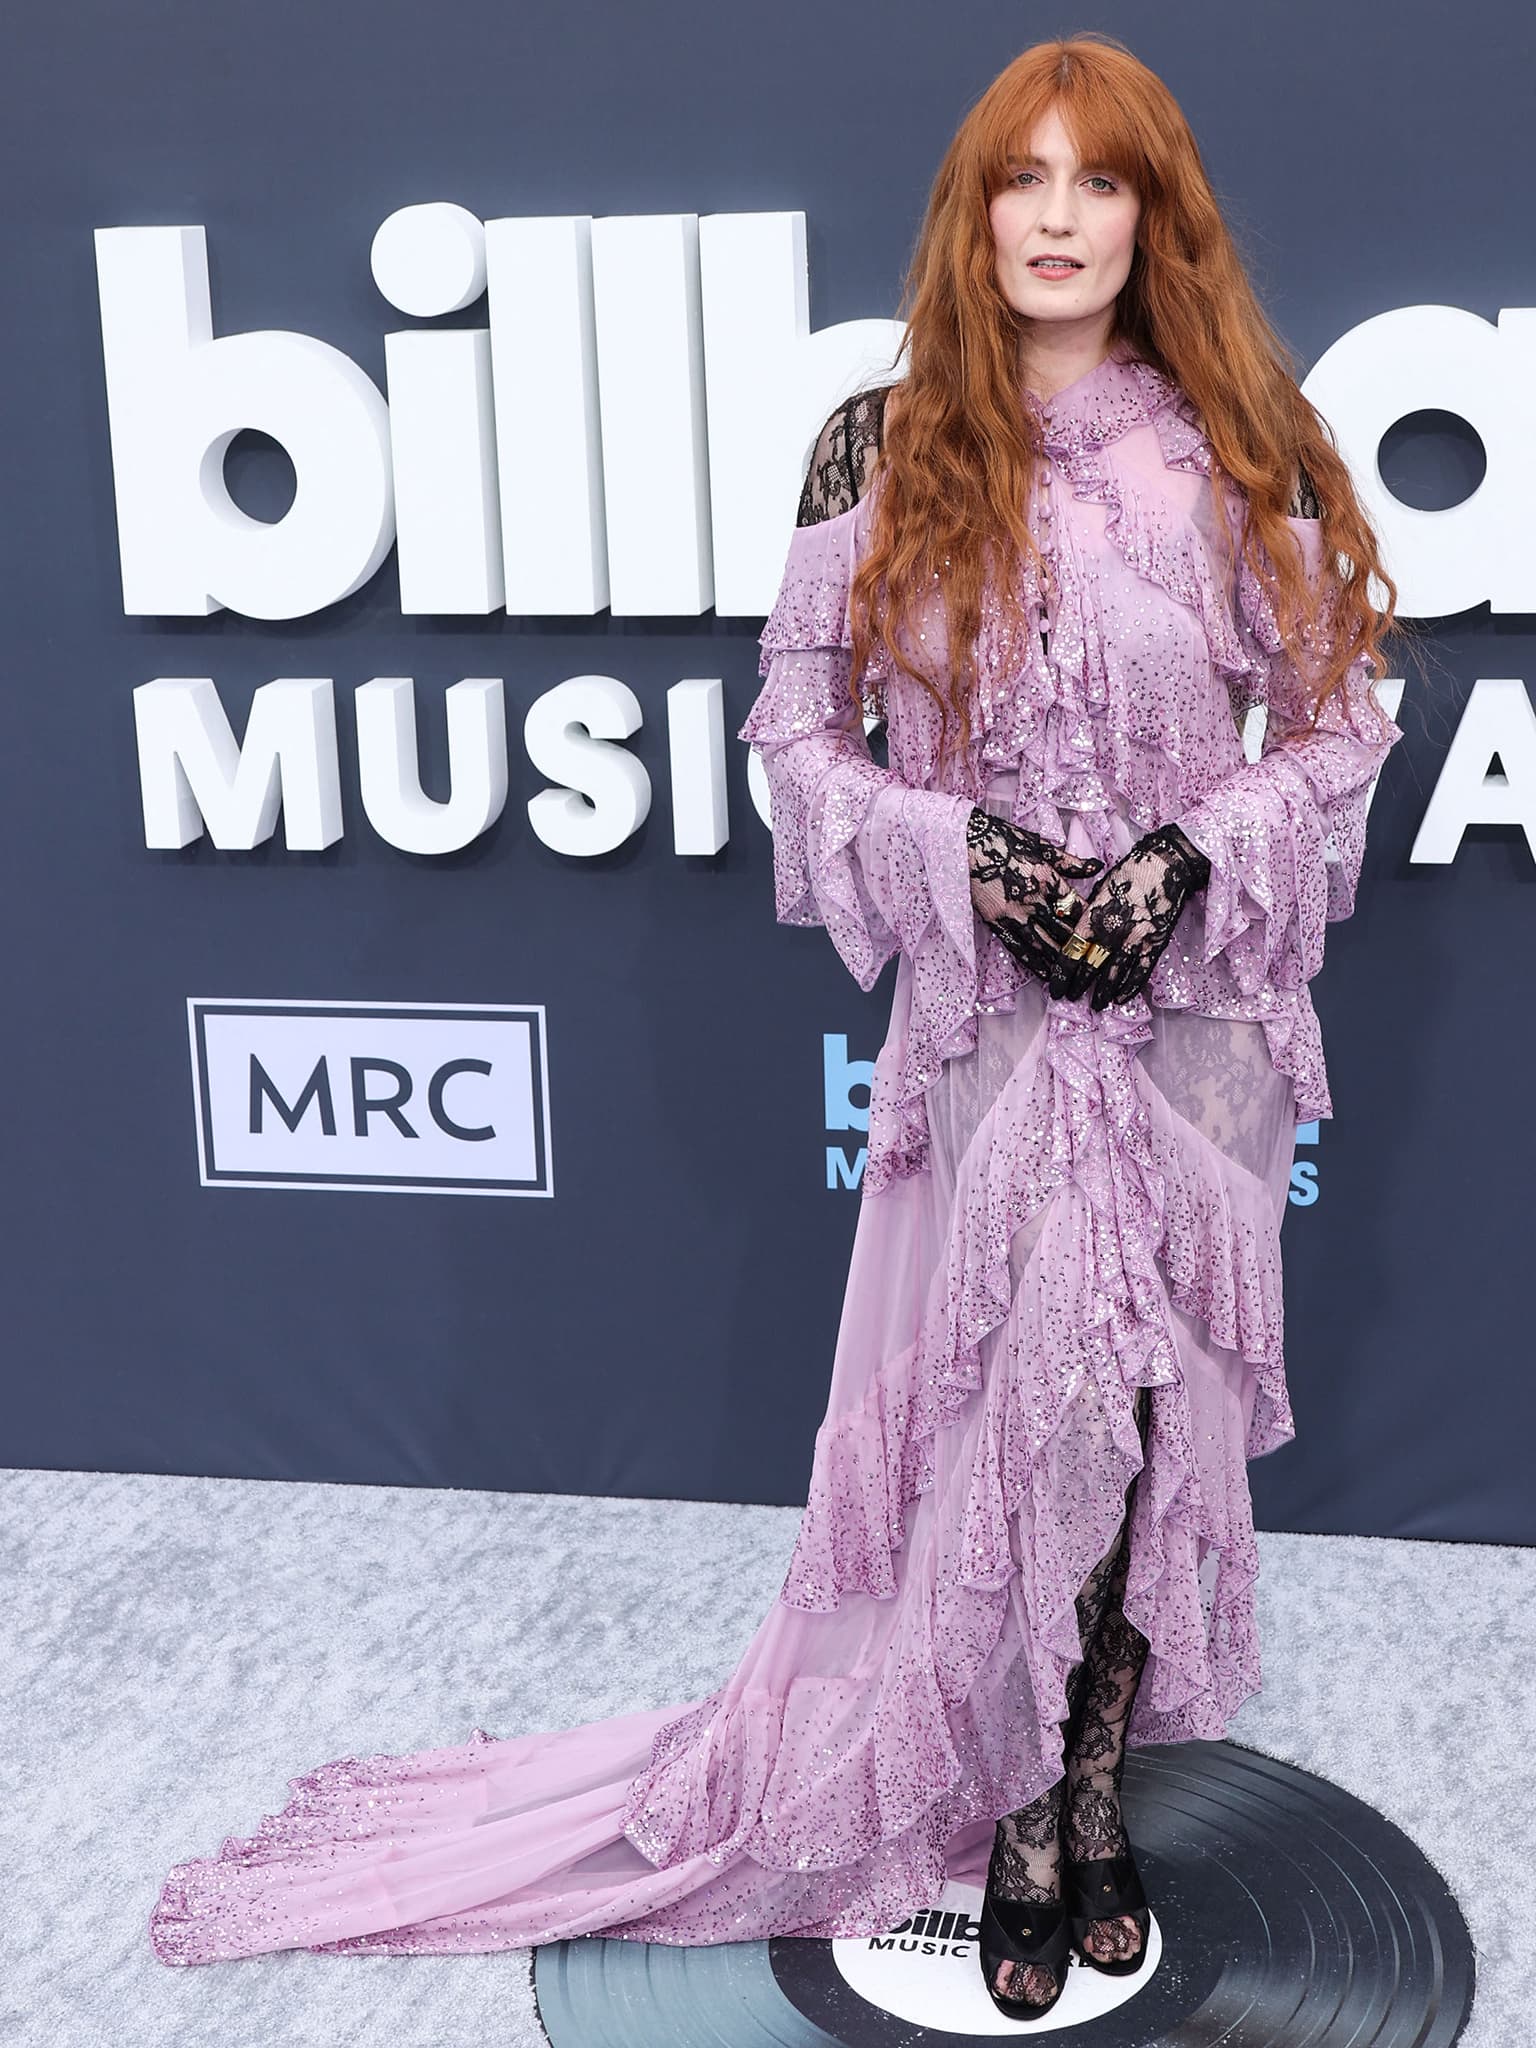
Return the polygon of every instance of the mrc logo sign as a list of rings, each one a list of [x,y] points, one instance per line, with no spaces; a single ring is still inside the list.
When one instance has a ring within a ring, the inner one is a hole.
[[[542,1005],[434,1005],[191,998],[187,1011],[202,1185],[490,1195],[553,1195],[544,1018]]]

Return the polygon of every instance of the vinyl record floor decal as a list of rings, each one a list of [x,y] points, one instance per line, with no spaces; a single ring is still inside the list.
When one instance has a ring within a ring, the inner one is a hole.
[[[539,1949],[533,1971],[540,2018],[553,2048],[951,2048],[1003,2038],[1064,2040],[1102,2048],[1451,2048],[1469,2017],[1474,1987],[1473,1945],[1446,1882],[1407,1836],[1367,1805],[1320,1778],[1231,1742],[1141,1746],[1128,1754],[1122,1797],[1153,1914],[1147,1965],[1130,1980],[1109,1978],[1074,1961],[1065,1993],[1042,2021],[1013,2023],[988,2001],[974,1944],[980,1887],[952,1882],[932,1907],[883,1939],[820,1941],[793,1939],[689,1948],[592,1937]]]

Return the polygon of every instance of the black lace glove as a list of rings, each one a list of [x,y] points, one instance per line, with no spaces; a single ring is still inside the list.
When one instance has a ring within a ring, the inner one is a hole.
[[[1092,1009],[1100,1012],[1110,1001],[1127,1002],[1143,990],[1168,943],[1190,892],[1208,883],[1211,863],[1177,826],[1169,823],[1147,833],[1117,862],[1099,877],[1084,913],[1076,921],[1075,932],[1111,953],[1096,969],[1089,959],[1058,958],[1049,981],[1049,993],[1056,999],[1069,1000],[1081,995],[1092,981]]]
[[[972,899],[977,912],[1021,963],[1044,980],[1060,963],[1060,948],[1086,904],[1065,877],[1085,878],[1103,866],[1098,858],[1070,855],[1062,846],[978,808],[972,808],[967,829]]]

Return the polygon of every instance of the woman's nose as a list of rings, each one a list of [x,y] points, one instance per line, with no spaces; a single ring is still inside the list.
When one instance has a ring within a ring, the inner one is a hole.
[[[1077,202],[1075,192],[1066,191],[1047,194],[1042,214],[1042,226],[1046,232],[1051,234],[1071,232],[1075,230],[1077,217]]]

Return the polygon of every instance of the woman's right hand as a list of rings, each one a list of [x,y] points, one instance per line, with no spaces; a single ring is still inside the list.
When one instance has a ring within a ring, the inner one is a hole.
[[[1072,855],[1062,846],[976,807],[972,810],[967,828],[972,900],[978,914],[1026,968],[1046,979],[1058,965],[1060,950],[1086,905],[1068,878],[1085,879],[1103,867],[1099,858]]]

